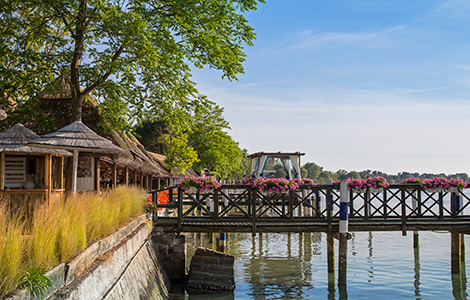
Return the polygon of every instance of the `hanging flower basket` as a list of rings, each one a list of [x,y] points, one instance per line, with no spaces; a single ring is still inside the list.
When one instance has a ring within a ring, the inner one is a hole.
[[[399,184],[408,185],[419,185],[421,184],[421,180],[418,178],[412,177],[414,178],[406,178]],[[413,191],[417,188],[413,188],[409,187],[411,188],[407,188],[408,191]]]
[[[196,190],[201,192],[208,191],[219,188],[222,186],[218,181],[211,177],[199,177],[193,176],[191,177],[186,177],[182,179],[179,179],[179,183],[176,185],[180,188],[186,191],[187,191],[192,187],[196,188]]]
[[[372,193],[376,194],[378,193],[382,193],[384,189],[382,188],[369,188],[369,192]]]
[[[345,180],[348,184],[348,189],[352,190],[353,192],[360,193],[364,192],[368,189],[371,192],[376,193],[381,192],[384,188],[388,188],[389,184],[384,177],[368,177],[370,178],[362,179],[353,179],[349,178]]]
[[[267,178],[259,177],[255,179],[251,178],[243,179],[242,184],[246,184],[263,192],[270,193],[270,192],[281,193],[285,193],[291,190],[293,191],[299,188],[298,179],[290,179],[290,180],[283,178]]]
[[[432,179],[425,179],[421,181],[421,186],[422,188],[432,192],[437,192],[446,191],[444,192],[457,191],[467,187],[467,183],[458,177],[456,178],[452,178],[448,179],[441,177],[435,177]]]

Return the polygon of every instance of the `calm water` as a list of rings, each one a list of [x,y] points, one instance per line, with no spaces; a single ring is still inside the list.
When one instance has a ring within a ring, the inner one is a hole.
[[[361,232],[354,234],[348,245],[348,279],[347,290],[340,292],[336,286],[337,279],[330,276],[330,285],[327,271],[326,250],[326,235],[322,233],[298,234],[257,234],[253,239],[251,234],[229,234],[227,252],[235,256],[235,268],[236,290],[232,293],[193,295],[188,295],[177,290],[173,291],[172,300],[233,299],[395,299],[467,299],[465,270],[461,276],[450,276],[450,234],[446,232],[439,233],[431,232],[420,232],[420,248],[415,251],[412,243],[413,233],[409,231],[408,236],[402,236],[400,232]],[[197,246],[211,247],[195,235],[191,234],[187,236],[188,256],[188,265]],[[335,240],[336,252],[339,243]],[[468,247],[470,243],[466,238]]]

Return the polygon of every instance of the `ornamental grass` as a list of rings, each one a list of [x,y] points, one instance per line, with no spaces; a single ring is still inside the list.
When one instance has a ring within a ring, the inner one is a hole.
[[[117,188],[109,196],[100,196],[95,193],[81,193],[67,199],[54,202],[50,205],[43,205],[35,208],[32,220],[27,220],[18,213],[14,214],[0,200],[0,298],[5,296],[23,286],[30,272],[39,268],[45,272],[62,262],[68,262],[92,243],[112,233],[144,212],[144,203],[146,195],[140,188],[122,186]]]

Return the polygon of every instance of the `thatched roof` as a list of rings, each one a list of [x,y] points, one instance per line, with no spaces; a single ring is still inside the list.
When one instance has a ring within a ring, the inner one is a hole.
[[[98,135],[80,121],[75,121],[75,122],[62,128],[55,132],[41,136],[40,138],[29,143],[29,145],[35,145],[43,147],[57,147],[70,150],[78,149],[82,151],[108,154],[123,153],[124,150],[112,144],[112,142]]]
[[[7,152],[22,153],[31,154],[35,153],[40,154],[54,154],[66,156],[72,156],[72,154],[65,150],[54,148],[46,148],[25,146],[29,143],[39,138],[37,134],[19,123],[0,133],[0,152]]]
[[[123,149],[123,153],[107,158],[117,164],[140,170],[148,173],[166,177],[166,170],[158,164],[146,154],[146,150],[142,147],[141,150],[136,138],[129,134],[127,136],[116,130],[112,129],[108,126],[97,125],[103,122],[100,112],[101,106],[93,97],[88,97],[88,100],[83,103],[82,112],[82,122],[100,136],[109,140],[115,145]],[[64,78],[59,78],[49,86],[40,94],[40,98],[37,102],[38,107],[47,115],[53,118],[59,127],[66,126],[69,122],[71,115],[71,88]],[[26,126],[39,132],[38,124],[34,122]],[[48,132],[40,132],[40,134],[44,134]]]

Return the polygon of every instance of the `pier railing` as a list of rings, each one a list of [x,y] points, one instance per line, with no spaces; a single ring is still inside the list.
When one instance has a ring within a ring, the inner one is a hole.
[[[339,219],[340,197],[339,185],[302,185],[298,190],[281,193],[266,193],[245,185],[224,185],[218,189],[202,192],[195,190],[187,191],[174,187],[154,192],[153,199],[157,199],[157,192],[168,193],[169,200],[167,204],[156,204],[161,210],[155,215],[154,223],[158,225],[175,225],[178,231],[256,231],[260,230],[277,231],[333,231],[337,229]],[[459,230],[470,229],[470,197],[465,193],[466,189],[453,191],[447,190],[435,191],[421,188],[419,185],[399,184],[380,190],[369,190],[359,193],[349,191],[348,217],[351,230],[402,230],[417,230],[452,229]]]

